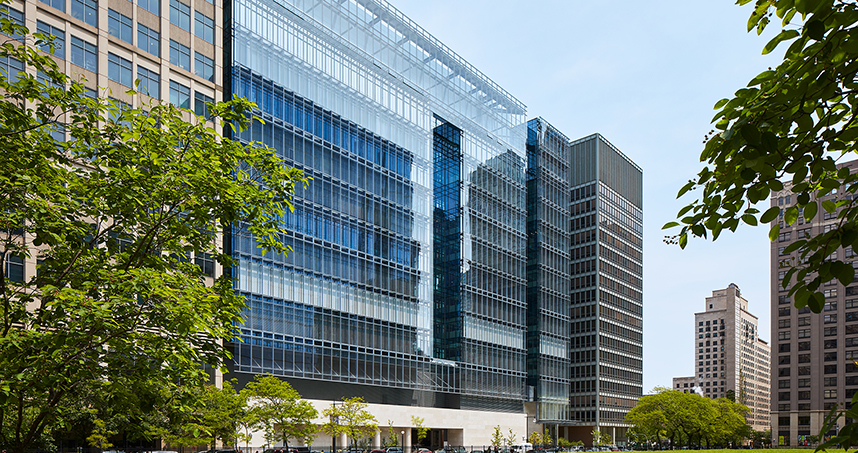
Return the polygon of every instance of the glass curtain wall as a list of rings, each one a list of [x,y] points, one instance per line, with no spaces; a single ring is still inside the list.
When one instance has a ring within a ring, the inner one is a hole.
[[[383,0],[233,0],[225,7],[229,90],[256,101],[265,124],[257,124],[240,139],[267,143],[288,161],[314,177],[308,189],[296,192],[296,211],[282,219],[290,233],[282,239],[296,249],[287,257],[261,257],[241,224],[232,229],[231,244],[240,263],[234,271],[238,290],[249,297],[241,334],[244,344],[236,344],[236,370],[249,373],[266,372],[309,379],[437,391],[461,396],[443,404],[521,410],[524,374],[524,105]],[[434,259],[435,115],[442,116],[452,131],[458,128],[460,229],[459,254],[459,313],[453,335],[462,341],[457,353],[433,339],[435,271]]]
[[[566,176],[569,163],[569,140],[541,117],[528,121],[527,152],[527,281],[527,384],[534,389],[534,396],[537,403],[537,417],[539,421],[562,421],[567,419],[569,407],[569,302],[569,239],[568,224],[569,188]]]

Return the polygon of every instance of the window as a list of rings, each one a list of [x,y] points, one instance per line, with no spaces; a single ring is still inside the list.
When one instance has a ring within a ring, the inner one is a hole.
[[[810,343],[809,341],[805,341],[803,342],[799,342],[798,345],[798,351],[806,351],[810,350]]]
[[[170,62],[175,65],[190,72],[190,49],[187,47],[173,40],[170,40]]]
[[[824,290],[823,293],[825,298],[833,298],[837,296],[837,289],[835,288],[833,289]]]
[[[825,377],[823,380],[823,385],[827,387],[836,387],[837,385],[837,377]]]
[[[790,331],[781,331],[779,332],[778,333],[778,340],[782,340],[781,341],[790,339]]]
[[[823,356],[823,361],[828,362],[836,362],[837,360],[837,352],[825,352]]]
[[[835,314],[826,314],[828,315],[824,315],[824,323],[828,324],[831,323],[836,323],[837,321],[837,315]]]
[[[0,70],[6,77],[9,82],[13,83],[19,79],[19,73],[25,72],[25,68],[23,62],[11,57],[0,57]]]
[[[831,327],[825,327],[824,330],[824,336],[836,336],[837,334],[837,328],[838,327],[835,326]]]
[[[113,36],[118,38],[130,44],[133,39],[133,34],[132,19],[112,9],[108,9],[108,33]]]
[[[196,265],[200,267],[202,273],[210,277],[214,277],[214,262],[211,255],[206,253],[195,253],[194,261]],[[171,80],[171,84],[173,83]]]
[[[782,295],[778,297],[778,303],[779,305],[788,304],[790,303],[790,298],[788,297],[790,296]]]
[[[194,32],[197,37],[199,37],[205,41],[210,43],[214,43],[214,20],[206,16],[199,11],[195,11],[194,15],[195,21],[195,25]]]
[[[786,380],[779,380],[778,388],[790,388],[790,380],[788,379],[784,379]]]
[[[808,366],[801,366],[797,368],[798,374],[798,375],[802,376],[803,375],[810,375],[810,367]]]
[[[112,53],[108,53],[108,78],[129,87],[133,86],[132,65],[130,61]]]
[[[65,0],[40,0],[41,2],[46,4],[63,12],[65,12]]]
[[[798,318],[798,326],[810,326],[810,317],[800,317],[802,318]]]
[[[845,308],[849,309],[850,308],[858,308],[858,299],[849,299],[845,301]]]
[[[190,31],[190,7],[187,5],[177,0],[170,0],[170,22],[175,25],[185,30]]]
[[[837,365],[824,365],[824,374],[836,374],[837,372]]]
[[[810,363],[811,359],[809,354],[799,354],[798,357],[798,363]]]
[[[139,6],[157,16],[160,16],[160,0],[138,0],[138,6]]]
[[[829,340],[825,340],[824,343],[824,349],[836,349],[837,347],[837,339],[831,339]]]
[[[778,364],[781,365],[790,364],[790,356],[788,355],[784,356],[779,356],[779,360]]]
[[[172,80],[170,82],[170,103],[177,107],[186,109],[190,109],[190,88]]]
[[[798,394],[798,399],[801,400],[810,400],[810,391],[799,391]]]
[[[41,21],[37,21],[37,32],[41,33],[47,37],[52,36],[54,37],[52,44],[54,48],[53,54],[60,58],[65,59],[65,53],[64,49],[65,43],[65,33],[61,28],[53,26]],[[44,44],[39,47],[43,52],[51,53],[51,49],[48,44]]]
[[[832,301],[830,302],[826,302],[824,305],[824,311],[836,311],[837,309],[837,303],[836,301]]]
[[[790,343],[784,343],[778,345],[778,351],[782,353],[785,352],[790,352]]]
[[[837,397],[837,390],[835,389],[827,389],[823,391],[824,399],[836,399]]]
[[[73,17],[82,21],[85,23],[94,27],[98,27],[97,16],[98,5],[96,0],[72,0],[71,7],[71,13]]]
[[[797,333],[798,333],[798,338],[810,338],[810,329],[799,329]]]
[[[800,239],[810,238],[811,236],[810,232],[812,228],[804,228],[797,231],[797,237]]]
[[[783,377],[791,376],[790,375],[791,369],[789,368],[779,368],[778,371],[778,376]]]
[[[108,108],[109,119],[122,125],[128,125],[128,122],[124,120],[120,121],[120,115],[124,112],[130,110],[131,108],[130,104],[124,102],[114,98],[110,98],[110,104]]]
[[[790,406],[787,402],[787,404],[780,404],[778,405],[779,411],[790,411]]]
[[[810,378],[803,378],[797,380],[797,387],[802,388],[809,388],[810,386]]]
[[[98,56],[97,46],[74,36],[71,36],[71,63],[84,68],[89,71],[98,72],[97,64]]]
[[[789,401],[790,399],[790,392],[779,392],[779,393],[778,397],[779,401]],[[786,417],[787,419],[788,420],[788,417]],[[787,422],[788,425],[788,421]]]
[[[783,242],[790,241],[791,239],[791,232],[787,231],[787,232],[780,233],[778,239],[779,242]]]
[[[21,257],[10,253],[7,256],[5,274],[5,278],[11,282],[18,283],[24,283],[24,262]]]
[[[214,99],[199,92],[195,92],[194,97],[194,111],[196,115],[204,117],[209,117],[209,109],[207,104],[213,103]]]
[[[789,316],[790,314],[790,308],[788,307],[778,308],[778,315],[781,316]]]
[[[156,56],[160,56],[160,37],[158,32],[145,26],[145,25],[138,23],[138,47],[143,50],[148,52]]]
[[[194,70],[195,74],[205,79],[210,81],[214,81],[214,63],[212,59],[198,52],[195,52],[195,63]]]
[[[138,65],[137,70],[137,74],[140,81],[138,89],[141,93],[145,93],[152,97],[160,99],[160,77],[159,73],[147,69]]]

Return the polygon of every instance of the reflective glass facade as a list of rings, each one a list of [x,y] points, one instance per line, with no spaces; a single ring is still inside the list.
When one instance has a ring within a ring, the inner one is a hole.
[[[249,301],[235,348],[235,373],[267,373],[287,377],[307,398],[330,397],[331,384],[351,386],[352,392],[381,402],[514,411],[522,411],[525,374],[525,106],[384,1],[238,0],[226,3],[227,91],[253,100],[266,124],[257,123],[238,139],[270,144],[289,165],[296,166],[313,178],[308,188],[296,191],[295,210],[282,219],[289,233],[281,239],[295,250],[287,256],[261,255],[247,231],[240,224],[231,229],[227,244],[240,262],[234,270],[236,289]],[[394,387],[405,392],[373,392]]]
[[[534,393],[538,421],[565,421],[568,417],[570,376],[569,355],[569,222],[569,186],[567,178],[569,163],[569,140],[541,117],[529,121],[526,147],[528,160],[527,181],[527,323],[527,383]]]
[[[642,391],[642,170],[600,135],[596,134],[573,142],[571,146],[569,179],[571,227],[570,267],[571,283],[571,418],[587,425],[599,427],[604,432],[613,432],[614,440],[621,440],[624,416],[634,406]]]

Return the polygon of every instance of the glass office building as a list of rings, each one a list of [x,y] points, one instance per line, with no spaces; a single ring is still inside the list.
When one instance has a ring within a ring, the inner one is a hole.
[[[564,423],[569,416],[569,387],[570,383],[569,346],[569,201],[570,194],[568,181],[570,142],[562,133],[541,118],[529,120],[526,146],[528,161],[527,178],[527,321],[527,384],[532,396],[537,421],[553,425]]]
[[[265,120],[236,138],[268,144],[287,162],[314,178],[307,189],[296,191],[295,210],[282,219],[289,233],[281,239],[295,250],[287,256],[262,254],[241,224],[233,227],[227,243],[240,263],[235,267],[236,289],[248,299],[232,369],[241,380],[262,372],[285,377],[307,398],[329,399],[360,394],[370,402],[448,408],[522,412],[525,372],[525,106],[385,1],[367,0],[235,0],[224,5],[228,94],[248,97],[259,106],[254,113]]]
[[[569,186],[571,195],[570,206],[571,341],[570,346],[571,372],[571,419],[580,423],[569,432],[573,438],[587,436],[594,428],[620,442],[624,440],[627,426],[622,420],[642,394],[642,315],[642,169],[598,133],[572,142],[570,157]]]

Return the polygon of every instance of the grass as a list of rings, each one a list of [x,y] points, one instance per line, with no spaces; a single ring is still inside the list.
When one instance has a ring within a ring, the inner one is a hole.
[[[741,451],[751,453],[812,453],[816,447],[806,447],[804,448],[780,448],[741,450],[728,450],[731,451]],[[728,449],[714,449],[710,450],[688,450],[688,452],[699,453],[724,453]],[[827,451],[834,453],[843,450],[841,449],[836,449],[832,448]]]

